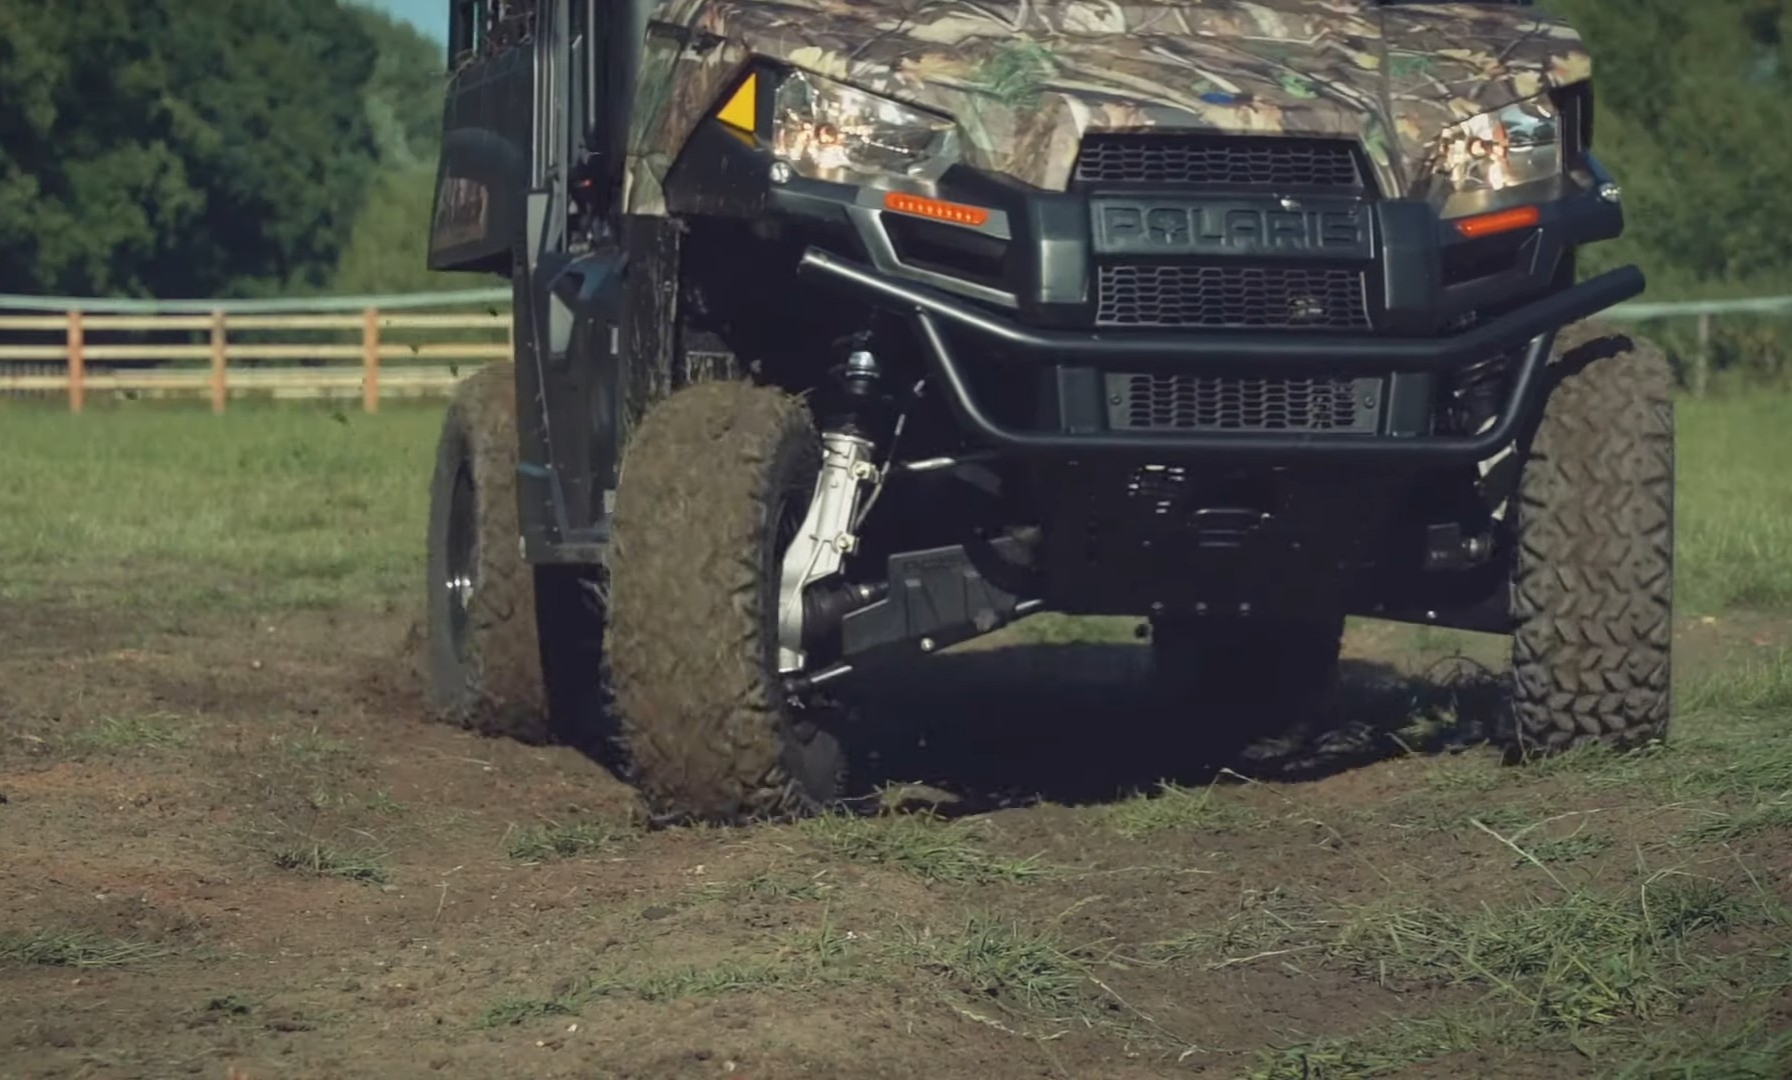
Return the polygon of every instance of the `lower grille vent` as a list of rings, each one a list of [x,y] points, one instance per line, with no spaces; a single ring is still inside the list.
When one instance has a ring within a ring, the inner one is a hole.
[[[1121,430],[1227,431],[1375,433],[1379,425],[1381,378],[1248,378],[1155,374],[1109,374],[1107,380],[1110,427]]]

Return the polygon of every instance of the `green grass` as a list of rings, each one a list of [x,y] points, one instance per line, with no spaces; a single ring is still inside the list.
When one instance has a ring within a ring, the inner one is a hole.
[[[511,1026],[546,1017],[579,1015],[587,1005],[610,997],[660,1004],[688,998],[780,989],[799,989],[846,980],[855,968],[851,937],[840,932],[825,917],[817,929],[790,935],[754,956],[723,958],[712,963],[614,969],[587,977],[549,998],[506,997],[492,1004],[475,1019],[474,1026],[484,1028]]]
[[[171,955],[172,949],[155,943],[119,940],[88,932],[67,932],[24,935],[0,934],[0,963],[7,964],[85,968],[102,968],[121,967]]]
[[[273,748],[301,764],[314,765],[349,755],[353,749],[349,743],[323,734],[314,729],[290,735],[278,734],[270,737],[269,742]]]
[[[1016,858],[990,854],[969,826],[940,822],[926,816],[909,814],[869,817],[836,813],[805,820],[799,829],[833,855],[850,861],[892,867],[929,882],[968,883],[1019,883],[1042,877],[1050,871],[1034,858]]]
[[[1058,1019],[1079,1011],[1090,985],[1088,964],[1054,934],[1036,930],[989,912],[977,912],[951,933],[914,935],[904,944],[908,961],[945,976],[953,984],[979,1001],[994,1001],[1016,1012]]]
[[[555,824],[529,827],[512,832],[507,839],[505,851],[510,858],[525,862],[541,862],[601,853],[615,849],[628,835],[626,831],[606,824],[577,823],[562,825]]]
[[[1108,826],[1126,839],[1138,839],[1162,832],[1191,828],[1216,831],[1251,827],[1265,823],[1250,808],[1225,797],[1215,785],[1193,789],[1166,782],[1160,784],[1156,794],[1138,796],[1104,807],[1100,815]]]
[[[105,717],[71,733],[65,740],[65,747],[74,753],[115,753],[145,749],[172,749],[187,746],[190,740],[187,720],[176,715],[164,713]]]
[[[1792,482],[1788,482],[1788,467],[1792,460],[1792,394],[1761,391],[1746,397],[1678,403],[1677,562],[1676,586],[1680,610],[1690,613],[1736,608],[1782,611],[1792,610]]]
[[[1253,1080],[1356,1080],[1381,1075],[1452,1053],[1522,1047],[1568,1050],[1634,1060],[1640,1076],[1749,1076],[1749,1072],[1662,1072],[1676,1062],[1714,1062],[1693,1031],[1670,1023],[1685,1005],[1729,978],[1747,984],[1749,957],[1725,960],[1697,953],[1696,942],[1731,930],[1785,935],[1788,922],[1779,902],[1750,883],[1740,886],[1680,873],[1651,874],[1625,890],[1570,885],[1552,896],[1465,911],[1388,903],[1315,917],[1311,909],[1276,896],[1241,916],[1251,929],[1241,942],[1236,930],[1179,950],[1173,960],[1206,955],[1210,966],[1301,958],[1348,964],[1369,978],[1482,990],[1476,1006],[1390,1022],[1355,1034],[1273,1048],[1260,1055]],[[1216,959],[1220,944],[1248,946],[1256,955],[1229,960]]]
[[[1781,1080],[1792,1075],[1792,1031],[1769,1031],[1761,1020],[1741,1026],[1712,1032],[1689,1032],[1671,1031],[1645,1041],[1647,1045],[1616,1074],[1615,1080]]]
[[[332,877],[369,884],[382,885],[390,883],[392,876],[382,853],[363,850],[344,850],[317,843],[313,843],[278,850],[273,857],[275,865],[279,868],[317,877]]]
[[[708,883],[698,891],[703,900],[714,902],[735,902],[751,900],[766,902],[805,902],[818,901],[837,887],[818,880],[818,876],[800,877],[765,871],[744,880]]]
[[[234,609],[383,605],[412,601],[421,567],[424,513],[441,404],[392,403],[372,418],[334,405],[242,402],[218,417],[196,406],[101,401],[82,417],[33,403],[0,403],[8,436],[9,466],[0,480],[0,539],[15,568],[0,585],[3,600],[70,595],[95,603]],[[1792,611],[1792,493],[1782,462],[1792,461],[1792,394],[1762,392],[1746,398],[1680,403],[1679,602],[1687,613],[1740,607]],[[1028,641],[1130,640],[1134,621],[1041,617],[1015,628]]]
[[[0,404],[0,419],[7,431],[8,466],[0,475],[0,547],[8,552],[10,571],[0,583],[0,600],[70,597],[86,603],[154,608],[243,610],[378,605],[412,601],[420,586],[424,518],[440,405],[394,404],[372,417],[312,405],[241,403],[220,417],[196,407],[126,403],[75,416],[35,404]]]

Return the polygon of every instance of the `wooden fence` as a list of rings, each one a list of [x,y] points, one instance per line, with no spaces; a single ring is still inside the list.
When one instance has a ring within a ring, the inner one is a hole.
[[[213,411],[223,412],[232,397],[257,393],[283,398],[361,398],[364,411],[377,412],[382,397],[426,397],[447,394],[473,366],[511,356],[509,312],[459,313],[384,312],[370,307],[357,314],[94,314],[75,310],[57,314],[0,314],[0,395],[65,396],[70,411],[82,412],[90,394],[117,393],[149,397],[209,397]]]

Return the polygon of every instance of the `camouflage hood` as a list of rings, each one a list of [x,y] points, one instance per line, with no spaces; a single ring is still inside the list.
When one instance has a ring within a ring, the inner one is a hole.
[[[1384,7],[1369,0],[662,0],[655,18],[720,39],[719,48],[681,53],[668,36],[651,36],[636,119],[632,201],[639,212],[663,212],[657,184],[669,160],[748,54],[763,55],[957,118],[964,129],[968,162],[1054,191],[1066,186],[1082,135],[1091,131],[1158,127],[1360,138],[1386,191],[1403,192],[1438,132],[1453,122],[1590,76],[1590,60],[1574,30],[1535,9],[1442,4]]]

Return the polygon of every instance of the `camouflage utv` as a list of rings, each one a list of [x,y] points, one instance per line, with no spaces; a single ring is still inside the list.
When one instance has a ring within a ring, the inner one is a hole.
[[[1334,673],[1347,614],[1510,635],[1517,744],[1536,751],[1663,738],[1668,728],[1673,444],[1669,370],[1659,350],[1582,322],[1644,288],[1634,266],[1578,279],[1576,252],[1622,232],[1619,189],[1594,157],[1590,59],[1574,30],[1527,3],[1330,0],[457,0],[430,266],[505,274],[514,285],[515,359],[466,379],[445,419],[429,525],[429,672],[435,702],[458,723],[547,738],[549,702],[604,702],[639,787],[664,813],[720,819],[814,809],[841,795],[854,679],[1047,611],[1147,619],[1156,663],[1188,701],[1282,699],[1320,692]]]

